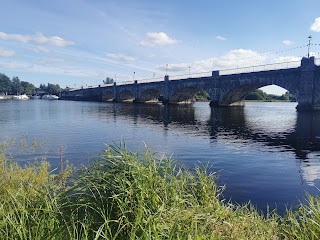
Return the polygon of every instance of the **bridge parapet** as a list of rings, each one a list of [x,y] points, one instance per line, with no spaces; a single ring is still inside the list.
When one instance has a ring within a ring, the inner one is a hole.
[[[291,61],[289,62],[284,62],[268,64],[251,66],[247,67],[236,68],[220,70],[220,75],[230,75],[244,73],[256,72],[265,71],[277,70],[284,69],[296,68],[301,66],[301,61]]]
[[[176,80],[181,80],[193,78],[197,78],[208,77],[212,76],[212,72],[210,71],[211,72],[207,72],[193,73],[188,74],[176,75],[170,76],[170,79],[171,81]]]

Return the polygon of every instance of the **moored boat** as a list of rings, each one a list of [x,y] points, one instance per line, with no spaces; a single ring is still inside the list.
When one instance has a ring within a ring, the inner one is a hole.
[[[23,95],[15,95],[14,94],[13,99],[18,100],[27,100],[30,98],[25,94],[21,94]]]
[[[48,100],[57,100],[60,98],[58,96],[50,94],[51,95],[45,95],[41,98],[43,99]]]

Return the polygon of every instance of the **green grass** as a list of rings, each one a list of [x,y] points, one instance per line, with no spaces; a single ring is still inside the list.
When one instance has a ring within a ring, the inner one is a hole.
[[[130,152],[123,146],[111,147],[102,154],[100,159],[92,165],[79,169],[74,169],[72,175],[69,168],[58,174],[50,173],[50,165],[45,161],[21,167],[8,158],[3,147],[0,153],[0,239],[198,239],[320,239],[320,198],[308,196],[308,204],[302,204],[294,211],[289,209],[284,217],[271,213],[266,216],[262,215],[249,204],[243,205],[235,205],[220,198],[222,189],[216,185],[216,174],[208,172],[208,168],[202,166],[190,170],[165,157],[160,158],[148,150],[142,153]]]

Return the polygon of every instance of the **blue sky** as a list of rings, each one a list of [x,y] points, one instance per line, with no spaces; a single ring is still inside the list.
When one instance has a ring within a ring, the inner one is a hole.
[[[306,46],[308,42],[308,36],[312,34],[312,43],[320,44],[320,0],[276,0],[262,1],[244,0],[240,1],[230,0],[176,1],[172,0],[152,1],[142,0],[138,1],[112,0],[58,0],[52,1],[26,0],[0,0],[1,9],[0,22],[0,72],[12,77],[17,75],[22,80],[31,82],[37,86],[41,83],[56,83],[63,87],[68,86],[95,85],[101,83],[107,77],[115,78],[117,82],[135,79],[143,79],[163,77],[168,63],[168,75],[187,74],[207,71],[298,60],[307,54]],[[320,45],[315,45],[310,47],[313,55],[320,56]],[[284,92],[274,87],[267,87],[265,91],[280,94]]]

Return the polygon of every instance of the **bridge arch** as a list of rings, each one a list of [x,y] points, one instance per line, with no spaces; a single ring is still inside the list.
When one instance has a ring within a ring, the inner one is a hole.
[[[103,91],[102,94],[102,99],[100,99],[104,102],[111,101],[114,99],[114,95],[112,91]]]
[[[144,102],[158,102],[158,100],[160,96],[161,95],[159,90],[157,89],[147,89],[141,92],[139,101]]]
[[[200,90],[199,86],[193,85],[195,86],[190,86],[176,89],[173,91],[169,99],[170,103],[191,103],[196,92],[197,92]]]
[[[289,75],[288,77],[284,78],[273,79],[273,81],[266,79],[252,79],[247,83],[244,84],[238,81],[236,82],[232,82],[223,86],[220,91],[220,95],[219,104],[221,106],[230,106],[237,105],[235,106],[243,105],[243,101],[249,93],[262,87],[271,85],[275,85],[283,88],[288,91],[293,95],[295,99],[299,99],[299,90],[298,81],[295,79],[291,79]]]
[[[135,98],[133,92],[132,92],[129,90],[122,90],[124,91],[120,91],[118,97],[117,96],[117,101],[122,101],[127,102],[127,101],[129,102],[134,100]]]

